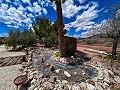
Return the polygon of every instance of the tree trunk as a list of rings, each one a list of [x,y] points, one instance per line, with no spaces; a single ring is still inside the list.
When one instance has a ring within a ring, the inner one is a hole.
[[[117,49],[117,45],[119,38],[114,38],[113,42],[112,53],[112,57],[113,59],[116,58]]]
[[[64,27],[63,20],[62,13],[61,0],[57,1],[56,2],[56,7],[57,11],[56,9],[57,13],[57,19],[58,33],[58,38],[59,48],[61,55],[62,56],[66,56],[65,53],[65,46],[64,33],[63,29]]]

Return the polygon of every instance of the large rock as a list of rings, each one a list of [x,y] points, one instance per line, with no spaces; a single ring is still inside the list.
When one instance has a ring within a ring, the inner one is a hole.
[[[69,72],[65,71],[64,70],[64,75],[69,78],[70,76],[71,78],[71,74]]]

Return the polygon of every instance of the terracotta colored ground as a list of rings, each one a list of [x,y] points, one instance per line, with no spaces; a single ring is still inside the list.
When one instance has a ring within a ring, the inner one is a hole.
[[[108,51],[112,51],[112,47],[99,46],[86,45],[77,44],[77,47],[82,47],[89,48],[97,50]],[[120,52],[120,48],[118,48],[117,51]]]

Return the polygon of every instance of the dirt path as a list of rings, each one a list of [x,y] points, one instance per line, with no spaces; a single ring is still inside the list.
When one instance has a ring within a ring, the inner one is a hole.
[[[18,52],[12,51],[7,51],[4,46],[5,45],[0,45],[0,58],[3,57],[16,56],[24,55],[26,54],[20,51]]]
[[[103,59],[102,57],[106,56],[99,53],[92,52],[89,50],[93,50],[92,49],[84,47],[77,47],[77,50],[82,52],[86,54],[91,57],[91,60],[96,62],[100,62],[104,61],[104,57]],[[98,50],[97,50],[98,52],[100,51]]]
[[[10,65],[12,66],[0,67],[0,90],[16,90],[16,87],[13,82],[14,79],[21,74],[19,70],[21,67],[21,65]]]

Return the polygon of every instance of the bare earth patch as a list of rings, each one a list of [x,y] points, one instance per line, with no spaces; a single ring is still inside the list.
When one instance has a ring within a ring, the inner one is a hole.
[[[4,46],[5,45],[0,45],[0,58],[3,57],[16,56],[24,55],[26,54],[20,51],[18,52],[12,51],[7,51]],[[10,49],[9,48],[9,50],[10,50]]]
[[[0,90],[16,90],[16,87],[13,82],[14,78],[15,78],[20,75],[20,73],[19,69],[21,68],[21,65],[14,65],[10,66],[0,67]]]

